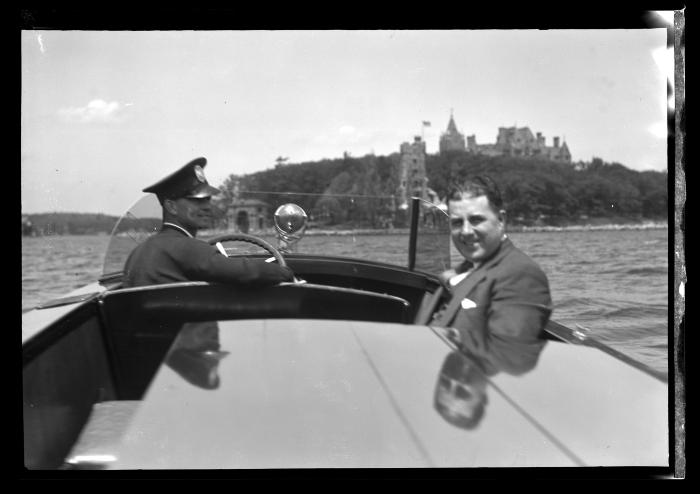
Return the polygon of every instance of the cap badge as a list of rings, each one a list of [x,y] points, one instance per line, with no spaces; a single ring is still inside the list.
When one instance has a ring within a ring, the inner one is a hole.
[[[197,164],[194,168],[194,172],[196,177],[199,181],[203,183],[206,182],[206,181],[202,167],[198,165]]]

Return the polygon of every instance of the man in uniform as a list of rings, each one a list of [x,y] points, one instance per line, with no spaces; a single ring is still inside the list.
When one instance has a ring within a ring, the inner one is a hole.
[[[124,287],[131,287],[185,281],[202,281],[228,283],[273,284],[294,279],[292,271],[288,268],[261,260],[244,258],[229,258],[223,255],[213,246],[195,237],[198,230],[210,227],[212,218],[211,196],[221,191],[208,184],[203,172],[207,162],[205,158],[197,158],[167,177],[142,191],[155,193],[162,207],[163,224],[160,231],[135,248],[128,257],[124,269]]]
[[[515,246],[505,233],[505,212],[499,190],[495,183],[487,177],[480,177],[463,184],[448,197],[448,206],[452,239],[455,246],[465,259],[456,269],[442,274],[452,289],[452,299],[444,310],[436,316],[433,325],[450,328],[449,333],[463,351],[479,360],[489,374],[500,371],[512,374],[521,374],[534,368],[545,342],[542,335],[552,310],[552,305],[547,277],[540,267],[529,257]]]

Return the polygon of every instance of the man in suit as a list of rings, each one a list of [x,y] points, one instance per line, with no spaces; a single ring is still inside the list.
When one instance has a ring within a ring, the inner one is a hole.
[[[451,192],[448,200],[451,234],[455,246],[465,259],[457,268],[442,274],[452,289],[452,298],[445,309],[437,315],[434,325],[450,328],[449,333],[461,350],[479,360],[490,374],[501,371],[513,374],[521,374],[534,368],[545,342],[542,338],[542,332],[551,314],[552,305],[547,277],[539,266],[512,243],[505,233],[506,214],[498,187],[488,177],[477,177]]]
[[[124,288],[182,281],[203,281],[227,283],[272,284],[284,281],[294,281],[293,273],[289,268],[260,260],[244,258],[229,258],[221,254],[214,246],[195,238],[197,231],[211,226],[212,217],[211,200],[212,195],[220,193],[219,189],[209,185],[204,175],[203,169],[208,161],[204,158],[197,158],[155,184],[142,190],[156,194],[162,208],[163,225],[160,231],[136,247],[129,256],[124,267]]]

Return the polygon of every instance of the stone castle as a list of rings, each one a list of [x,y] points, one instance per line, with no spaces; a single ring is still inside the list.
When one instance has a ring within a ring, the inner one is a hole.
[[[529,158],[539,157],[553,161],[571,163],[571,154],[565,141],[561,145],[559,137],[553,137],[553,146],[546,146],[545,137],[538,131],[535,136],[528,127],[499,127],[496,142],[492,144],[477,144],[474,135],[467,136],[465,144],[465,136],[458,131],[452,113],[447,128],[440,138],[439,147],[440,154],[450,151],[465,151],[476,154],[481,154],[489,156],[509,156]]]
[[[491,156],[539,157],[559,162],[571,163],[571,156],[566,141],[560,144],[559,137],[553,137],[553,146],[547,146],[541,133],[533,134],[528,127],[500,127],[495,144],[477,144],[474,134],[466,138],[458,129],[451,113],[447,129],[440,137],[439,152],[460,151]],[[397,179],[398,185],[393,199],[396,209],[407,210],[412,197],[417,197],[433,204],[443,203],[436,192],[428,187],[428,179],[426,175],[426,144],[421,136],[415,136],[413,142],[405,142],[400,145],[400,160]],[[239,199],[237,181],[233,191],[233,202],[228,206],[227,215],[228,226],[244,233],[262,231],[271,227],[268,221],[268,204],[255,199]]]
[[[477,144],[474,134],[466,137],[458,131],[452,112],[446,131],[440,135],[439,152],[460,151],[491,156],[510,156],[528,158],[539,157],[553,161],[571,163],[571,156],[566,142],[560,143],[559,137],[553,137],[553,146],[547,146],[540,131],[535,136],[528,127],[500,127],[495,144]],[[405,142],[400,145],[399,185],[396,192],[397,205],[405,207],[411,197],[418,197],[435,204],[440,202],[436,192],[429,188],[425,165],[426,157],[426,142],[417,135],[412,143]]]

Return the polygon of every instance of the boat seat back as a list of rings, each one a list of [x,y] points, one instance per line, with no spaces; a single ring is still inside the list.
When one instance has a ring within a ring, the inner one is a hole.
[[[285,284],[262,287],[251,287],[188,282],[175,284],[121,290],[106,294],[103,299],[103,304],[108,320],[117,322],[117,326],[130,327],[134,320],[141,320],[145,317],[161,320],[193,321],[274,318],[326,319],[361,320],[384,322],[409,323],[411,314],[409,302],[403,298],[385,294],[349,288],[309,284]]]
[[[310,284],[285,284],[263,287],[238,286],[192,282],[180,283],[118,290],[106,293],[101,300],[102,312],[113,352],[120,399],[140,399],[168,350],[183,323],[222,320],[283,318],[360,320],[401,323],[409,323],[411,312],[409,303],[404,298],[356,289]]]

